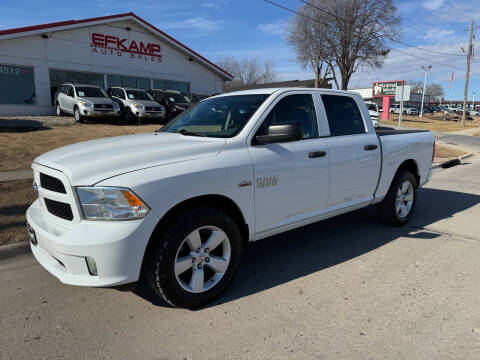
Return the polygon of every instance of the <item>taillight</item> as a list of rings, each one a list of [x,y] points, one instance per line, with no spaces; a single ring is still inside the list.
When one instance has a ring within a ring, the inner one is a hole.
[[[435,155],[436,147],[436,143],[434,139],[433,148],[432,159],[432,163],[433,163]]]

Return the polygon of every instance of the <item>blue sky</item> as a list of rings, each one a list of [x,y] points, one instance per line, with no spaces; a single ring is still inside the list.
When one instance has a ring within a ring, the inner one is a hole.
[[[78,19],[132,11],[213,61],[220,56],[252,56],[273,61],[278,74],[283,80],[314,78],[310,69],[303,70],[297,63],[295,54],[285,41],[288,24],[293,15],[260,0],[172,0],[168,1],[142,0],[85,0],[81,2],[59,1],[16,0],[1,8],[0,29],[72,19]],[[395,2],[402,20],[403,42],[444,53],[462,54],[461,46],[467,50],[468,34],[467,29],[472,18],[480,24],[480,7],[477,0],[403,0]],[[444,66],[394,51],[389,55],[381,69],[361,69],[351,78],[350,87],[369,87],[373,81],[402,79],[407,80],[424,80],[421,65],[433,65],[428,81],[441,82],[446,92],[446,98],[463,98],[466,61],[465,56],[451,56],[435,54],[397,44],[392,44],[396,49],[449,66]],[[469,92],[469,99],[475,91],[480,102],[480,28],[475,43],[479,49],[478,56],[473,59]],[[297,0],[274,0],[288,8],[297,9],[302,3]],[[451,72],[455,71],[453,86],[451,90],[446,89]]]

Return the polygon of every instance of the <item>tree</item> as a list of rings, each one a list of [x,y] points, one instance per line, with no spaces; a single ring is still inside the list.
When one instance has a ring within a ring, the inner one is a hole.
[[[234,80],[225,83],[224,88],[226,91],[230,91],[241,86],[252,85],[263,83],[273,82],[278,78],[274,70],[273,61],[267,60],[262,65],[260,60],[253,58],[243,57],[245,58],[239,58],[227,56],[222,58],[217,59],[217,64],[228,72],[234,76]]]
[[[298,63],[304,68],[310,67],[315,73],[315,86],[317,89],[330,73],[334,77],[334,60],[329,48],[326,38],[325,26],[323,22],[325,20],[323,14],[318,12],[314,7],[305,5],[298,12],[303,15],[298,15],[290,22],[287,38],[287,42],[296,50]],[[322,21],[311,21],[315,16],[320,17]]]
[[[287,40],[296,49],[298,62],[304,67],[307,61],[313,67],[317,78],[320,66],[324,66],[334,75],[337,69],[341,77],[341,89],[347,90],[351,75],[360,67],[381,67],[385,58],[389,52],[386,42],[386,38],[395,39],[399,37],[400,18],[392,0],[301,0],[306,3],[298,9],[298,15],[292,20]],[[304,36],[298,36],[294,33],[299,30],[304,31]]]
[[[425,93],[429,95],[430,95],[431,99],[437,101],[443,98],[444,96],[444,92],[443,88],[440,84],[436,83],[432,83],[429,85],[427,85]]]
[[[430,85],[426,85],[425,92],[425,94],[430,96],[431,100],[435,100],[436,101],[443,97],[444,95],[443,87],[440,84],[436,83],[431,83]],[[408,81],[405,83],[411,85],[411,92],[414,93],[420,93],[420,95],[423,91],[423,82],[419,81]]]

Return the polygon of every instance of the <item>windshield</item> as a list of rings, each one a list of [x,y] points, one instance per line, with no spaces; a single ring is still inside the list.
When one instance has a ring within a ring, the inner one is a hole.
[[[166,97],[172,102],[187,103],[189,103],[190,102],[188,98],[187,98],[181,94],[175,93],[165,93]]]
[[[93,97],[104,98],[108,97],[106,93],[105,93],[103,89],[95,87],[76,87],[75,89],[78,97]]]
[[[377,108],[375,104],[367,104],[367,106],[368,110],[377,111]]]
[[[244,126],[259,107],[269,95],[267,94],[256,94],[254,95],[243,95],[225,96],[207,99],[190,108],[176,117],[164,127],[161,131],[166,132],[179,132],[185,135],[196,135],[212,137],[231,137],[236,135]]]
[[[153,99],[146,91],[142,90],[125,90],[127,95],[127,98],[131,100],[153,100]]]

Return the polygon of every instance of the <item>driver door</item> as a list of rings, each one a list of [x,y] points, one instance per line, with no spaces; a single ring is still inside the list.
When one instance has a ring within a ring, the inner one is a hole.
[[[326,139],[320,137],[317,106],[319,99],[311,93],[299,91],[286,93],[277,99],[270,111],[263,118],[248,149],[253,163],[254,170],[256,233],[260,235],[287,227],[293,224],[310,219],[324,212],[328,198],[329,182],[329,157]],[[255,143],[255,136],[266,134],[269,125],[287,123],[300,122],[303,134],[303,140],[257,145]]]

